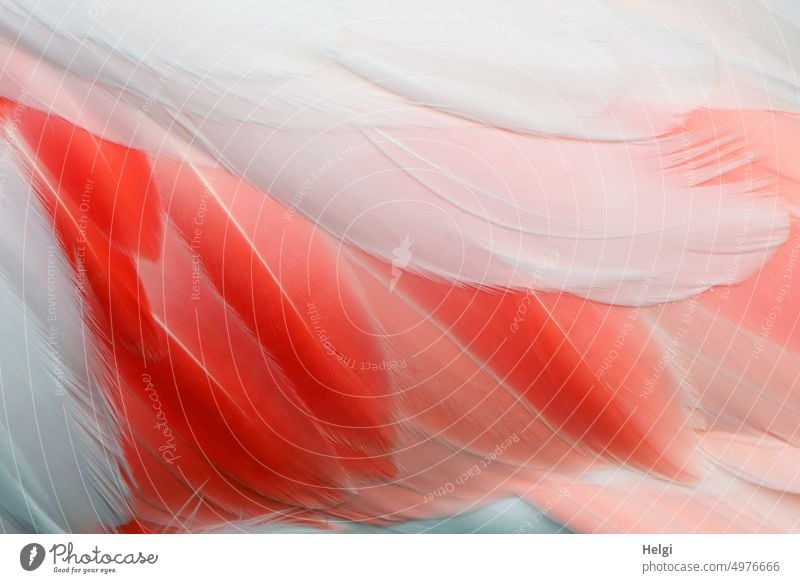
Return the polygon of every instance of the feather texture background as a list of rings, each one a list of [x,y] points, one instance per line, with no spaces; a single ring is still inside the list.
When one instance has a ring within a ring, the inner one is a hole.
[[[0,245],[3,411],[0,417],[0,517],[5,531],[257,531],[286,529],[639,532],[796,532],[800,524],[799,483],[798,192],[800,157],[800,14],[794,2],[689,3],[652,1],[420,2],[162,2],[4,2],[0,10],[3,173]]]

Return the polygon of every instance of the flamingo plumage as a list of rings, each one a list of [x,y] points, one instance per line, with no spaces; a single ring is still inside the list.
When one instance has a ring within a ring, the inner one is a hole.
[[[799,305],[800,207],[800,13],[792,1],[709,2],[600,0],[512,2],[390,1],[128,3],[48,0],[34,4],[6,0],[0,9],[2,188],[0,215],[0,289],[2,408],[0,419],[0,522],[8,532],[195,532],[280,530],[429,529],[440,520],[466,531],[494,523],[498,529],[594,532],[796,532],[800,527],[800,362]]]

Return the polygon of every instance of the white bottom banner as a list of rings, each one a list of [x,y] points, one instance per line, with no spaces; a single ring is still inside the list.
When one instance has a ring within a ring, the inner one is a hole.
[[[257,535],[0,535],[0,581],[80,581],[139,582],[143,580],[169,581],[191,577],[232,582],[248,580],[257,575],[262,581],[391,582],[415,582],[562,581],[800,581],[800,536],[778,535],[372,535],[287,534]]]

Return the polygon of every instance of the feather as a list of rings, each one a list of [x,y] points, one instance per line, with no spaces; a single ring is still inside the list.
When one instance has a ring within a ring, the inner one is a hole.
[[[2,209],[0,215],[0,313],[4,338],[0,358],[0,516],[6,528],[28,532],[82,532],[112,529],[129,519],[126,499],[128,492],[123,479],[127,467],[118,441],[117,418],[109,406],[108,397],[99,387],[91,350],[86,348],[87,332],[82,323],[82,306],[57,240],[32,195],[30,179],[9,140],[14,130],[7,120],[3,126],[2,151]]]
[[[195,4],[69,6],[48,0],[33,6],[10,1],[0,16],[0,83],[14,196],[0,258],[0,316],[24,343],[2,356],[3,383],[32,387],[3,402],[6,422],[0,421],[0,517],[3,529],[149,532],[301,529],[415,529],[441,518],[500,511],[500,501],[521,497],[561,526],[591,532],[684,532],[797,531],[797,479],[788,466],[797,456],[797,308],[789,300],[797,275],[797,86],[792,59],[798,16],[788,3],[744,2],[745,17],[760,28],[740,47],[737,17],[723,1],[697,8],[654,2],[558,2],[442,3],[441,13],[411,0],[399,12],[387,2]],[[24,256],[33,252],[41,265],[56,248],[54,277],[64,291],[67,397],[64,407],[44,398],[62,374],[47,351],[43,289],[24,285],[43,277]],[[19,427],[31,408],[52,422],[53,455],[39,449],[30,428]],[[70,511],[60,508],[46,479],[52,462],[64,473]],[[26,381],[19,358],[40,363]],[[773,32],[788,37],[781,46],[769,45]]]
[[[30,165],[37,196],[78,276],[87,270],[83,293],[94,344],[107,372],[102,379],[117,416],[125,421],[119,438],[129,470],[126,481],[136,521],[124,529],[205,530],[236,522],[324,525],[333,520],[381,525],[468,512],[504,496],[527,496],[558,521],[578,530],[638,529],[629,516],[606,511],[598,522],[570,515],[566,503],[547,507],[553,492],[569,492],[570,504],[596,489],[593,474],[627,476],[641,483],[639,503],[688,500],[687,509],[728,480],[752,481],[758,467],[791,448],[793,409],[778,412],[754,386],[770,382],[756,375],[777,366],[791,374],[794,355],[765,350],[765,368],[736,369],[752,333],[732,321],[716,297],[737,298],[741,287],[721,288],[686,301],[660,306],[611,307],[564,294],[503,291],[429,279],[406,269],[415,243],[401,241],[392,264],[337,241],[225,170],[131,152],[32,109],[18,116],[15,148]],[[711,427],[715,432],[772,432],[778,441],[773,448],[722,446],[705,434]],[[725,511],[694,526],[702,531],[747,527],[740,515]],[[780,530],[794,526],[773,516],[785,506],[763,495],[764,528]],[[119,230],[106,212],[123,192],[130,220]],[[78,185],[90,183],[97,210],[83,220]],[[738,374],[742,405],[719,403]],[[765,281],[793,256],[784,246],[770,262]],[[791,491],[791,478],[775,473],[768,484]],[[703,343],[703,331],[734,340]],[[614,498],[615,480],[602,486],[602,496]],[[670,483],[669,498],[649,494]],[[709,377],[707,362],[724,364]],[[708,155],[708,147],[699,145],[695,157]],[[742,450],[755,459],[741,461]],[[103,180],[105,171],[119,180]]]
[[[692,159],[665,170],[669,144],[629,142],[633,139],[653,140],[681,123],[687,110],[719,104],[705,93],[706,86],[716,87],[716,43],[676,33],[652,15],[584,1],[567,13],[552,1],[535,7],[509,2],[493,5],[491,19],[480,2],[447,4],[436,15],[412,2],[399,13],[388,4],[352,0],[286,9],[278,2],[257,8],[235,4],[219,19],[220,7],[208,2],[188,12],[173,2],[143,11],[114,3],[96,24],[57,2],[30,8],[13,3],[5,21],[32,54],[109,90],[124,103],[115,120],[132,107],[142,117],[193,144],[229,169],[335,235],[390,262],[395,245],[408,235],[418,246],[407,268],[429,276],[489,287],[565,291],[595,300],[629,305],[682,299],[711,286],[741,281],[753,273],[786,238],[785,211],[771,200],[744,196],[764,185],[729,181],[711,188],[705,183],[749,162],[743,151],[710,158],[701,170],[691,169]],[[155,19],[184,23],[180,30],[211,30],[222,44],[236,32],[235,50],[215,59],[197,39],[153,34]],[[711,137],[686,130],[684,149],[701,141],[726,143],[729,133],[715,130]],[[646,272],[653,277],[644,297],[636,299]],[[67,86],[79,98],[95,100],[93,92]],[[286,43],[303,23],[302,42]],[[594,130],[587,121],[607,118],[608,123]],[[511,26],[519,26],[529,34],[509,34]],[[542,259],[558,255],[555,269]],[[625,145],[596,142],[626,138]],[[541,38],[542,50],[526,49]],[[598,256],[597,239],[607,242]],[[213,62],[211,75],[200,68]]]

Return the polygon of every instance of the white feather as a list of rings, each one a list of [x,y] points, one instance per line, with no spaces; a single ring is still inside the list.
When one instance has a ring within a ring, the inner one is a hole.
[[[714,285],[739,281],[753,273],[786,238],[787,214],[774,199],[743,196],[765,187],[756,183],[709,189],[699,184],[752,161],[743,154],[726,159],[714,152],[729,136],[688,135],[688,146],[706,145],[711,157],[672,164],[668,144],[636,143],[625,147],[607,141],[653,138],[681,123],[684,113],[698,107],[742,107],[729,93],[730,83],[748,95],[747,103],[766,107],[781,91],[798,89],[784,50],[766,59],[768,36],[759,27],[777,19],[760,1],[743,2],[759,33],[753,35],[751,54],[730,47],[731,26],[719,20],[725,1],[705,2],[696,27],[687,27],[647,5],[636,9],[622,1],[522,2],[441,1],[437,3],[352,0],[285,2],[167,1],[143,5],[45,0],[33,6],[10,1],[0,28],[6,41],[52,64],[51,86],[112,122],[93,121],[109,137],[175,156],[174,142],[190,143],[287,205],[335,234],[391,262],[395,248],[408,237],[414,248],[404,267],[434,276],[480,285],[566,291],[597,300],[625,304],[646,304],[682,298]],[[149,131],[122,131],[120,119],[134,112],[149,125]],[[124,104],[119,111],[73,76],[94,82]],[[746,68],[757,65],[771,80],[766,88],[754,87]],[[796,33],[795,11],[780,3],[780,25]]]
[[[0,144],[0,331],[0,518],[7,529],[42,532],[96,532],[126,521],[125,488],[120,471],[121,457],[109,405],[88,371],[89,361],[81,314],[81,305],[60,248],[30,186],[30,179],[5,139]]]
[[[800,8],[795,0],[750,0],[735,2],[722,0],[699,2],[688,0],[649,0],[645,2],[622,0],[627,8],[643,10],[661,20],[680,33],[689,34],[701,40],[719,56],[720,85],[709,101],[712,107],[731,109],[766,109],[800,113]]]

